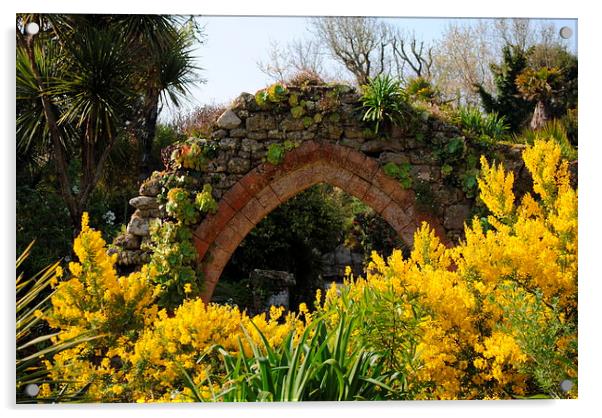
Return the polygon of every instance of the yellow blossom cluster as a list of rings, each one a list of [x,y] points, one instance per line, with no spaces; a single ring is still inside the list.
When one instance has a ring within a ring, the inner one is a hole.
[[[101,235],[89,227],[87,215],[83,216],[81,232],[73,245],[80,262],[69,264],[70,279],[59,283],[47,321],[62,331],[57,338],[64,342],[82,336],[91,337],[56,355],[47,365],[54,381],[68,381],[91,401],[156,402],[191,401],[193,397],[184,377],[189,376],[201,397],[209,399],[220,389],[215,378],[225,374],[215,349],[219,345],[225,352],[252,355],[248,339],[261,346],[261,333],[272,347],[278,346],[292,330],[299,337],[315,317],[322,316],[332,325],[343,315],[355,321],[349,351],[360,349],[376,352],[385,359],[386,368],[403,376],[391,385],[399,396],[420,399],[491,399],[533,395],[539,391],[556,396],[576,396],[576,392],[561,394],[555,388],[563,378],[577,379],[577,191],[570,186],[567,164],[561,160],[558,146],[552,141],[538,141],[524,152],[525,165],[533,177],[535,194],[525,194],[518,203],[512,191],[514,177],[483,159],[480,180],[481,198],[491,213],[485,220],[475,218],[465,229],[465,239],[455,248],[446,248],[426,223],[415,232],[413,250],[406,260],[398,249],[386,260],[374,252],[364,277],[354,278],[349,270],[344,286],[333,285],[324,293],[317,291],[314,313],[303,303],[297,312],[284,315],[283,308],[272,307],[269,313],[251,317],[234,306],[203,303],[200,299],[187,299],[171,314],[157,308],[151,272],[147,269],[119,278],[114,269],[115,258],[107,254]],[[43,387],[45,394],[57,388]]]

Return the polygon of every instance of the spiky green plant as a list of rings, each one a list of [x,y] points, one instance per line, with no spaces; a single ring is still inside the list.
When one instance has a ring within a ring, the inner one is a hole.
[[[242,344],[238,353],[234,355],[218,347],[227,374],[222,384],[222,391],[213,395],[213,400],[230,401],[318,401],[373,400],[385,399],[391,390],[386,381],[399,377],[385,371],[383,359],[373,352],[367,351],[363,346],[352,343],[351,335],[355,329],[354,321],[342,313],[333,329],[329,328],[324,318],[314,319],[296,342],[294,332],[288,333],[282,344],[273,347],[256,326],[262,341],[262,346],[255,344],[245,329],[246,339],[252,350],[252,356],[245,355]],[[196,401],[205,401],[191,379],[187,378],[188,386],[191,390]]]
[[[464,130],[475,135],[488,137],[495,140],[500,140],[505,138],[509,132],[510,126],[507,124],[504,116],[499,116],[497,112],[493,112],[485,115],[476,107],[460,107],[457,112],[456,121],[460,126]]]
[[[570,161],[577,159],[578,153],[571,143],[568,136],[566,127],[561,120],[554,119],[547,122],[538,130],[526,129],[518,135],[514,135],[513,138],[514,142],[519,143],[523,143],[533,145],[536,139],[552,139],[559,144],[562,157]]]
[[[363,120],[373,124],[374,132],[378,133],[383,124],[388,123],[397,124],[409,113],[409,108],[406,95],[404,91],[401,87],[399,81],[388,76],[380,75],[370,80],[369,84],[362,86],[363,94],[361,98],[362,106],[364,110]]]
[[[75,400],[79,394],[67,391],[69,382],[54,382],[49,380],[48,371],[44,364],[44,360],[50,359],[59,352],[99,336],[92,337],[84,335],[58,343],[53,342],[53,339],[58,333],[44,331],[40,333],[37,329],[43,322],[43,317],[50,307],[50,299],[54,293],[51,286],[54,281],[58,280],[56,271],[60,260],[44,269],[30,278],[25,278],[23,272],[19,273],[16,280],[16,403],[47,402],[57,402],[61,400]],[[47,398],[36,397],[32,396],[35,391],[28,394],[25,390],[31,384],[34,389],[45,383],[62,385],[62,390]],[[16,260],[16,268],[18,272],[31,253],[34,242],[32,242]]]

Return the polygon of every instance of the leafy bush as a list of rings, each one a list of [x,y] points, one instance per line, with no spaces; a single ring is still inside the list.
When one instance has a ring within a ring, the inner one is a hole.
[[[457,113],[456,120],[460,127],[471,134],[481,137],[488,137],[494,140],[500,140],[506,137],[510,128],[506,122],[504,116],[499,116],[496,112],[492,112],[486,115],[483,115],[480,110],[475,107],[460,107]]]
[[[565,124],[560,120],[554,119],[549,121],[539,130],[526,129],[519,135],[515,135],[513,138],[516,143],[523,143],[531,145],[537,140],[545,140],[550,139],[554,141],[559,145],[563,158],[570,160],[575,160],[578,156],[577,150],[573,146],[569,138]]]
[[[525,165],[533,177],[533,190],[516,203],[512,190],[513,175],[481,158],[480,198],[490,212],[487,231],[478,217],[465,227],[465,239],[456,247],[447,249],[425,223],[414,235],[414,246],[407,259],[397,250],[386,261],[375,252],[363,278],[348,277],[342,289],[333,284],[324,295],[318,290],[312,314],[305,305],[282,318],[283,309],[272,307],[268,318],[265,314],[250,318],[236,307],[202,303],[200,299],[186,300],[170,315],[152,302],[158,292],[152,285],[153,267],[119,278],[113,269],[114,257],[107,256],[100,233],[90,229],[84,216],[82,232],[73,245],[81,262],[69,264],[72,278],[59,284],[52,298],[52,309],[45,315],[50,325],[59,328],[57,343],[90,332],[99,337],[58,353],[46,365],[53,383],[42,388],[42,396],[49,396],[68,385],[92,401],[141,401],[345,399],[484,399],[538,397],[576,397],[577,391],[577,277],[578,266],[577,191],[570,186],[568,164],[556,142],[537,140],[522,153]],[[558,384],[568,378],[576,384],[570,391],[558,390]],[[216,355],[215,344],[224,349]]]
[[[284,159],[285,153],[295,148],[296,145],[292,142],[287,140],[282,143],[283,144],[278,143],[274,143],[269,145],[267,150],[266,159],[270,164],[275,165],[279,165],[282,161]]]
[[[407,99],[404,91],[401,87],[399,81],[385,75],[386,76],[378,76],[373,79],[366,85],[362,86],[362,95],[361,100],[364,111],[363,120],[373,124],[375,133],[379,132],[383,125],[388,123],[395,124],[399,123],[408,113],[408,108]]]
[[[398,180],[402,186],[402,187],[406,189],[412,187],[412,179],[410,173],[411,164],[407,163],[397,164],[392,162],[388,162],[383,168],[385,174]]]
[[[415,77],[408,80],[408,81],[405,87],[405,90],[407,94],[411,99],[434,103],[440,99],[440,92],[433,86],[431,82],[426,79],[422,77]]]
[[[188,114],[179,114],[175,116],[171,124],[178,133],[182,134],[186,137],[205,138],[209,138],[214,128],[214,125],[218,118],[223,114],[226,109],[226,106],[219,104],[210,104],[198,107]]]

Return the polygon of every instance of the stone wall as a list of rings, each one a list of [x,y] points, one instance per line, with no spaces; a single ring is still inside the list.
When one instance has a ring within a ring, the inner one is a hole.
[[[308,161],[315,173],[318,162],[322,172],[317,179],[330,182],[329,169],[351,170],[372,189],[375,183],[362,174],[371,167],[376,167],[371,176],[381,175],[388,162],[408,166],[411,185],[407,191],[412,197],[411,210],[422,213],[422,218],[441,224],[444,235],[451,244],[462,236],[464,223],[475,211],[475,198],[463,188],[462,181],[469,169],[461,159],[449,164],[445,159],[445,149],[453,141],[460,142],[466,155],[479,155],[483,153],[503,162],[507,168],[514,171],[518,189],[527,189],[529,180],[522,163],[520,146],[497,146],[484,149],[462,136],[458,128],[445,123],[432,112],[419,109],[405,126],[388,126],[384,133],[377,135],[363,122],[359,94],[348,85],[289,87],[287,91],[270,100],[266,91],[259,101],[256,96],[246,93],[241,94],[216,121],[211,138],[192,140],[203,146],[212,146],[215,152],[201,172],[175,168],[173,159],[166,158],[166,172],[156,173],[141,185],[140,194],[129,202],[136,210],[127,227],[127,233],[115,239],[115,250],[119,255],[118,264],[134,267],[148,260],[149,254],[140,248],[149,237],[149,222],[153,219],[166,217],[165,209],[155,197],[165,192],[163,179],[168,174],[177,179],[179,174],[187,174],[185,188],[198,191],[206,183],[213,185],[213,196],[220,204],[220,210],[236,212],[244,206],[236,207],[237,196],[254,195],[246,189],[255,187],[242,179],[267,170],[278,171],[281,178],[289,170],[307,170],[307,166],[286,160],[274,167],[265,160],[273,143],[289,150],[286,155],[309,153],[339,153],[345,156],[329,156],[318,161]],[[201,262],[205,254],[213,239],[205,239],[202,221],[195,230]],[[242,216],[246,227],[235,232],[243,238],[259,219]],[[291,190],[294,195],[301,190],[299,186],[291,185]],[[405,190],[397,179],[391,179],[399,189]],[[390,187],[382,189],[388,194],[397,192]],[[344,160],[329,166],[333,158]],[[270,212],[264,209],[262,216]],[[280,178],[274,174],[270,179]],[[228,213],[229,219],[235,214]]]

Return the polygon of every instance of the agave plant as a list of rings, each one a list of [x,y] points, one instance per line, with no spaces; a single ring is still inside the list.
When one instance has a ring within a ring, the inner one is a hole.
[[[407,99],[404,91],[401,87],[399,81],[385,75],[380,75],[370,80],[369,84],[362,86],[363,94],[361,98],[362,106],[364,109],[363,120],[374,124],[374,132],[377,134],[383,123],[398,123],[407,115],[408,111]]]

